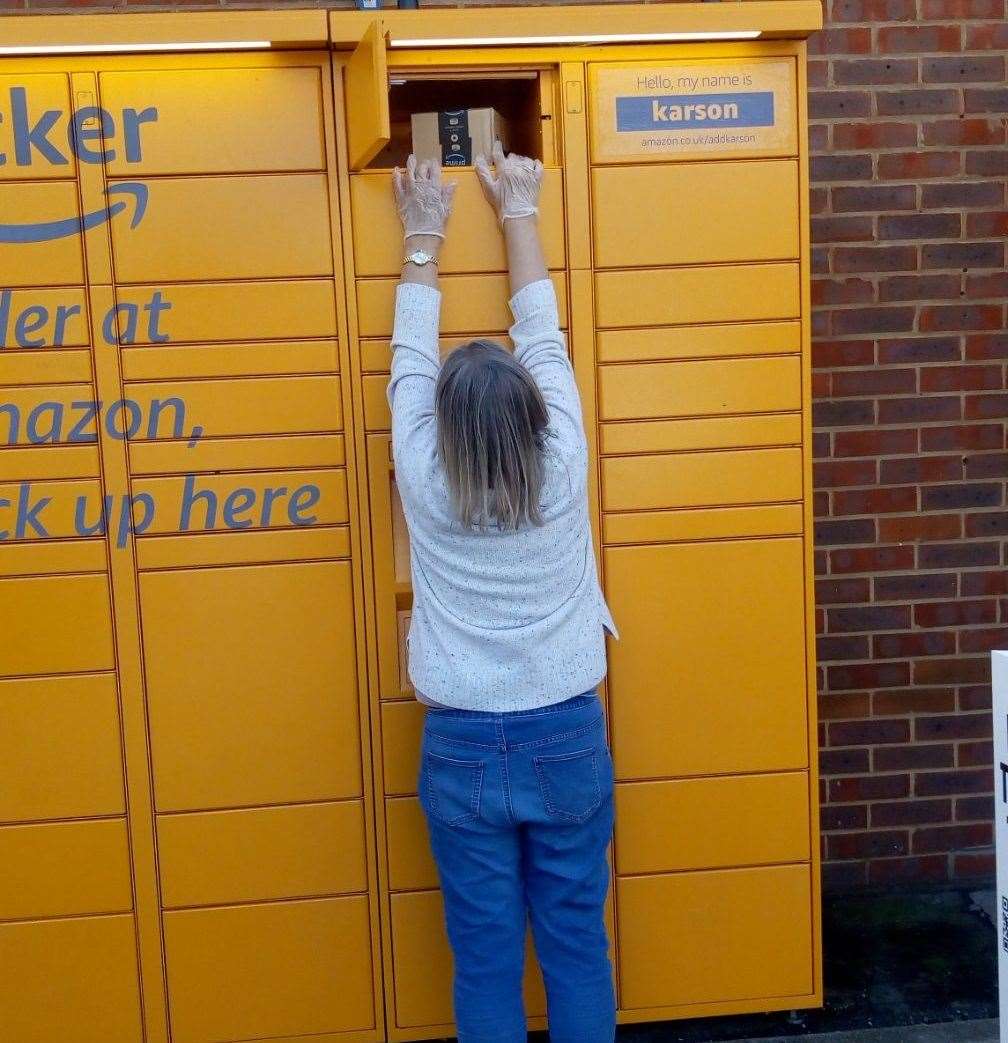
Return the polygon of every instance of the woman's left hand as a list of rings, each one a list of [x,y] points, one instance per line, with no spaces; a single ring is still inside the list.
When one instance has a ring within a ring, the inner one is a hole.
[[[430,235],[444,239],[446,222],[451,211],[453,196],[457,186],[455,182],[447,183],[442,182],[440,164],[426,160],[418,164],[414,155],[410,153],[404,171],[397,167],[393,170],[393,183],[397,206],[404,229],[404,238],[416,235]]]

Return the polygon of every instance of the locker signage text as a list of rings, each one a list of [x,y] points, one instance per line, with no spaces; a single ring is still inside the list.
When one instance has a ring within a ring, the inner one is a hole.
[[[617,130],[621,132],[660,129],[719,127],[759,127],[772,126],[774,122],[774,97],[772,92],[740,93],[617,97],[616,102]]]

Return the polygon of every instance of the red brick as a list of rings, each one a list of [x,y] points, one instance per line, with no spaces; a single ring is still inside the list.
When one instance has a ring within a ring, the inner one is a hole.
[[[834,81],[839,86],[882,85],[916,84],[919,78],[918,62],[915,58],[901,59],[865,58],[867,59],[834,60],[832,64]]]
[[[961,404],[959,396],[937,396],[923,397],[919,396],[914,398],[895,398],[878,400],[878,421],[883,424],[904,423],[911,421],[933,422],[959,419],[961,415]],[[935,429],[928,428],[924,430],[930,431]]]
[[[972,568],[999,565],[999,545],[995,542],[969,542],[964,541],[953,543],[921,544],[918,550],[918,564],[923,568],[947,568],[954,567]],[[972,676],[966,679],[974,680],[979,679]]]
[[[909,797],[911,790],[911,777],[908,773],[899,775],[865,775],[830,779],[828,786],[829,799],[831,803],[859,802],[903,798]]]
[[[867,828],[867,807],[863,805],[836,805],[822,808],[820,812],[820,830],[825,831],[835,831]]]
[[[951,366],[929,366],[921,369],[920,380],[921,393],[949,391],[975,391],[1000,389],[1003,385],[1002,367],[995,365],[968,364]]]
[[[983,511],[972,513],[966,517],[965,535],[969,537],[981,537],[999,535],[1008,535],[1008,512],[1002,511]],[[1005,473],[1002,469],[1000,473]]]
[[[977,274],[968,274],[966,277],[965,296],[970,299],[981,299],[1008,298],[1008,272],[1000,271]]]
[[[997,330],[1003,327],[1003,310],[1000,306],[990,305],[936,305],[921,308],[919,326],[922,331],[933,332],[959,330]]]
[[[921,600],[930,598],[954,596],[956,591],[956,573],[932,573],[914,572],[904,575],[876,576],[873,580],[876,601],[897,600]],[[953,606],[958,602],[947,602]]]
[[[851,122],[837,123],[833,128],[833,147],[838,150],[883,149],[912,147],[918,144],[918,128],[915,123],[877,122]],[[973,140],[967,144],[984,144],[993,143],[982,140]]]
[[[975,420],[1000,419],[1008,415],[1008,396],[1000,394],[974,394],[965,399],[965,414],[964,419]],[[967,464],[979,463],[978,458],[971,458]],[[996,465],[998,461],[991,457],[991,463]],[[995,444],[986,448],[998,448]]]
[[[914,564],[915,555],[913,546],[890,546],[853,549],[845,548],[830,551],[830,560],[831,570],[835,573],[871,573],[912,568]],[[896,626],[905,625],[897,621]],[[869,624],[865,629],[873,629]]]
[[[830,216],[812,217],[811,222],[812,241],[818,243],[870,241],[874,239],[873,219],[869,216]]]
[[[887,716],[911,713],[947,713],[955,710],[955,693],[953,688],[909,688],[901,690],[878,691],[872,694],[873,716]]]
[[[1004,200],[1005,194],[1003,185],[992,182],[951,182],[949,183],[935,183],[922,186],[922,205],[926,208],[955,208],[1001,206]],[[971,235],[977,234],[967,231]],[[967,217],[967,230],[969,226]]]
[[[958,275],[943,275],[934,275],[895,276],[879,280],[878,295],[879,302],[921,300],[954,299],[960,296],[960,279]]]
[[[812,346],[812,360],[813,368],[830,368],[871,365],[875,359],[874,342],[869,339],[857,341],[850,340],[830,341],[817,340]]]
[[[977,20],[991,18],[1001,18],[1004,14],[1004,0],[921,0],[921,18],[928,21],[939,21],[947,19]]]
[[[981,241],[969,243],[931,243],[922,245],[922,257],[923,267],[931,269],[940,268],[960,268],[964,270],[972,268],[993,268],[1002,266],[1004,259],[1004,247],[1002,243]]]
[[[995,870],[995,857],[993,853],[955,854],[953,858],[953,869],[955,878],[960,880],[973,879],[981,879],[986,881],[993,877]]]
[[[869,768],[869,751],[865,749],[819,749],[819,764],[821,775],[828,776],[858,771],[868,772]]]
[[[945,451],[952,449],[979,451],[987,449],[1000,450],[1004,444],[1003,430],[999,424],[950,425],[924,428],[921,432],[923,452]]]
[[[966,83],[989,82],[1001,83],[1004,79],[1005,65],[1004,57],[998,56],[982,56],[964,55],[960,57],[927,57],[922,60],[922,79],[924,83]]]
[[[952,802],[948,800],[906,800],[871,804],[870,810],[871,828],[880,828],[952,822]]]
[[[970,712],[980,710],[989,712],[992,707],[992,690],[990,685],[985,684],[981,685],[973,685],[959,686],[959,711]],[[991,759],[989,755],[984,763],[989,763]],[[959,764],[965,763],[960,759]],[[960,744],[960,748],[966,744]]]
[[[954,633],[930,630],[898,633],[874,634],[872,640],[873,658],[877,660],[882,659],[899,659],[935,655],[954,655],[956,650],[956,638]]]
[[[974,599],[966,600],[961,598],[955,601],[933,602],[914,606],[914,623],[920,627],[941,627],[978,625],[997,622],[997,604],[991,599]]]
[[[909,245],[878,247],[838,247],[833,252],[833,270],[839,273],[854,273],[912,271],[918,269],[918,247]]]
[[[822,868],[822,882],[824,891],[829,892],[845,891],[853,888],[858,890],[863,889],[867,882],[867,871],[868,863],[864,861],[834,862],[824,861]]]
[[[978,508],[1002,506],[1003,502],[1002,487],[1000,483],[959,483],[948,485],[927,487],[921,490],[921,510],[926,511],[944,511],[958,509],[972,511]]]
[[[950,89],[917,89],[876,91],[876,104],[878,115],[888,116],[958,114],[960,110],[960,100],[958,91]]]
[[[884,53],[893,54],[898,53],[909,54],[944,53],[960,50],[961,32],[958,25],[927,25],[925,26],[886,26],[878,30],[878,47]]]
[[[832,373],[832,392],[835,397],[850,397],[868,395],[884,395],[906,393],[914,393],[917,389],[917,374],[915,369],[909,368],[885,367],[865,370],[846,369]]]
[[[831,330],[835,335],[848,334],[862,334],[868,332],[907,332],[914,329],[915,309],[911,307],[857,307],[831,312]],[[968,328],[979,329],[992,329],[997,327],[988,323],[990,316],[986,314],[981,319],[972,320],[977,324]],[[934,320],[936,324],[931,329],[950,328],[940,326],[941,316],[936,316]]]
[[[952,767],[954,762],[954,747],[950,744],[927,743],[923,744],[894,745],[874,748],[872,755],[874,771],[894,771]]]
[[[962,536],[962,523],[959,515],[921,515],[898,517],[886,517],[878,519],[878,537],[881,542],[893,543],[898,542],[917,542],[930,540],[953,539]],[[878,583],[884,583],[890,577],[878,577]],[[955,591],[953,582],[951,592],[943,592],[941,596],[947,596]],[[935,574],[930,574],[924,579],[930,579]],[[944,581],[945,577],[933,577]]]
[[[913,882],[940,882],[948,879],[948,858],[944,855],[930,855],[921,857],[893,858],[879,858],[868,863],[869,883],[875,885],[903,884]]]
[[[962,478],[962,462],[960,457],[954,456],[923,455],[881,461],[880,466],[879,480],[881,484],[907,484],[913,482],[933,482],[952,481]],[[943,522],[938,528],[944,529],[948,526]],[[958,535],[960,527],[957,526],[955,534]]]
[[[964,767],[981,765],[987,767],[993,767],[993,745],[991,741],[981,741],[979,742],[968,742],[960,743],[957,748],[957,764]]]
[[[817,580],[815,586],[815,597],[817,605],[863,603],[868,601],[870,596],[870,580],[863,578],[832,578]]]
[[[969,151],[965,152],[965,171],[967,175],[976,176],[1003,176],[1008,173],[1008,150],[1002,149],[987,149],[989,150]]]
[[[882,744],[905,743],[910,740],[910,722],[905,719],[880,719],[845,722],[830,722],[828,732],[830,746],[858,746],[868,744]],[[867,776],[868,779],[882,778],[882,776]]]
[[[827,460],[814,462],[814,481],[817,488],[837,488],[847,486],[858,486],[875,483],[877,479],[877,463],[873,460]],[[843,542],[847,543],[852,541],[844,539]],[[818,523],[824,524],[825,518]],[[864,542],[862,539],[854,542]]]
[[[852,54],[868,54],[871,49],[871,30],[865,26],[856,28],[827,28],[813,35],[809,40],[809,54],[827,55]]]
[[[874,428],[861,431],[838,431],[835,436],[834,453],[835,457],[858,457],[882,455],[916,453],[918,449],[918,434],[915,428]]]
[[[965,45],[967,50],[981,50],[985,49],[1003,51],[1008,50],[1008,25],[1002,22],[980,25],[970,25],[965,27],[966,35]]]
[[[880,154],[878,158],[878,175],[880,180],[897,180],[901,181],[948,177],[960,173],[962,163],[960,151],[916,151],[914,152],[890,153]]]
[[[1008,235],[1008,211],[1003,211],[995,212],[974,213],[967,215],[966,234],[971,237],[982,238],[1002,238]]]
[[[954,821],[963,822],[988,821],[994,818],[994,802],[993,793],[981,796],[963,797],[955,800]],[[985,773],[990,783],[993,774],[990,770]]]
[[[836,186],[832,188],[832,202],[834,213],[870,212],[911,211],[916,209],[917,188],[913,185],[863,185],[861,186]]]
[[[832,427],[849,425],[862,426],[874,421],[874,404],[870,401],[855,401],[851,400],[833,401],[818,399],[813,402],[813,424],[818,427]]]
[[[931,337],[923,337],[898,338],[880,340],[878,346],[880,364],[893,364],[934,362],[959,360],[962,356],[960,338],[955,336]]]
[[[821,693],[818,699],[819,717],[823,720],[837,720],[866,717],[870,711],[870,698],[868,693],[846,693]],[[865,648],[862,654],[851,658],[864,658],[867,654],[867,642],[864,641]],[[828,655],[822,658],[833,658]]]
[[[915,738],[919,741],[946,741],[958,739],[973,739],[990,737],[992,730],[992,723],[990,715],[986,713],[960,714],[929,717],[920,717],[915,720]]]
[[[827,856],[832,859],[858,859],[863,858],[874,859],[890,856],[908,855],[910,848],[908,831],[887,831],[859,832],[830,834],[827,838]],[[969,829],[974,827],[951,827],[955,828]]]
[[[992,826],[988,822],[979,824],[928,827],[915,831],[913,841],[914,853],[922,854],[949,851],[956,851],[964,848],[989,846],[992,841]]]
[[[808,98],[809,116],[810,120],[865,118],[871,115],[871,94],[867,91],[842,91],[825,89],[823,90],[810,90]]]
[[[834,514],[839,516],[888,513],[902,513],[916,511],[918,507],[918,492],[915,486],[907,487],[890,487],[869,489],[839,490],[834,494]]]
[[[997,572],[978,573],[968,572],[962,575],[962,596],[994,596],[1008,593],[1008,570],[1001,570]]]
[[[961,235],[962,220],[960,214],[940,213],[883,215],[878,218],[878,236],[880,240],[905,239],[925,239],[956,238]]]
[[[947,146],[952,145],[974,146],[1003,144],[1005,140],[1005,128],[999,121],[976,118],[972,119],[938,120],[923,124],[923,145]]]
[[[966,88],[963,93],[963,108],[966,113],[993,112],[1008,112],[1008,86],[992,88]]]
[[[872,158],[869,154],[829,155],[812,156],[810,164],[811,179],[816,182],[843,181],[864,181],[872,176]]]
[[[832,20],[836,22],[874,22],[913,21],[916,16],[915,0],[833,0],[831,11]]]
[[[834,665],[826,667],[827,683],[831,691],[858,690],[869,688],[900,687],[911,683],[911,673],[910,664],[906,662],[876,662],[857,664]]]
[[[963,631],[960,635],[960,652],[967,654],[981,652],[988,653],[994,649],[1008,647],[1008,626],[983,630],[973,630]]]
[[[939,772],[920,772],[914,776],[914,791],[916,795],[923,797],[947,796],[957,794],[987,793],[992,787],[992,773],[988,770],[977,769]]]

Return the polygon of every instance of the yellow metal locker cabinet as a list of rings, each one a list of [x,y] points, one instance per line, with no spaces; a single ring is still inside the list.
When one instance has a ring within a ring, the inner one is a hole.
[[[0,1038],[25,1043],[399,1042],[451,1035],[450,954],[415,784],[421,712],[406,679],[403,650],[411,605],[408,540],[391,463],[385,390],[401,238],[388,173],[409,151],[409,114],[450,105],[492,105],[512,122],[514,146],[547,166],[540,224],[583,401],[593,460],[591,498],[604,586],[619,627],[604,693],[618,782],[610,926],[623,1022],[812,1006],[821,1002],[812,555],[808,228],[804,39],[822,20],[812,0],[503,10],[220,12],[6,18],[0,94],[0,936]],[[506,258],[471,168],[462,168],[442,269],[444,351],[476,335],[507,335]],[[533,1028],[545,1026],[545,995],[530,943],[526,999]]]

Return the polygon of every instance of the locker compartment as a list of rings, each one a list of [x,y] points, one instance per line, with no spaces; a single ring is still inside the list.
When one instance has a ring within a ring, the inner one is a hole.
[[[616,872],[623,875],[805,861],[810,857],[809,787],[807,772],[643,782],[618,783],[615,795],[617,813]]]
[[[105,144],[114,151],[105,161],[108,176],[318,170],[326,165],[321,109],[320,69],[309,67],[283,68],[278,57],[277,66],[264,68],[154,68],[100,73],[101,104],[117,116],[127,109],[156,110],[155,118],[129,122],[133,135],[121,134]]]
[[[445,929],[441,895],[439,891],[427,891],[391,895],[391,919],[394,979],[395,1025],[400,1028],[449,1026],[453,1019],[451,992],[452,956]],[[527,939],[524,991],[526,1014],[531,1019],[544,1017],[546,1008],[544,987],[529,931]]]
[[[314,470],[319,469],[343,468],[346,463],[344,434],[315,434],[303,435],[202,438],[192,447],[186,441],[153,440],[129,443],[130,472],[134,479],[141,475],[191,474],[196,461],[203,472],[214,472],[301,468]],[[274,521],[285,516],[282,510],[274,516]],[[135,483],[137,487],[146,487],[146,482]]]
[[[218,1043],[223,1040],[281,1038],[366,1029],[375,1023],[368,899],[361,896],[165,912],[163,916],[173,1043]]]
[[[499,222],[486,201],[474,170],[445,168],[444,180],[457,182],[448,237],[438,259],[439,272],[447,274],[474,272],[507,272],[507,260]],[[354,174],[351,179],[351,199],[354,221],[355,270],[358,276],[399,275],[402,257],[402,227],[395,205],[388,172]],[[564,223],[562,169],[551,168],[545,171],[538,222],[547,269],[557,269],[565,267]]]
[[[760,999],[808,996],[813,990],[813,966],[810,910],[810,874],[808,865],[790,865],[617,879],[616,892],[620,928],[619,949],[620,1005],[622,1009],[661,1008],[738,1000],[752,1001],[756,1008]]]
[[[260,804],[359,797],[361,789],[357,679],[350,564],[330,562],[184,570],[141,574],[140,594],[156,804],[158,811],[227,808]]]
[[[76,528],[78,516],[83,527],[97,525],[101,518],[102,502],[102,485],[98,479],[54,481],[28,481],[0,485],[0,530],[5,541],[66,538],[88,534]],[[41,508],[33,517],[42,531],[38,530],[24,521],[20,532],[18,528],[21,502],[30,507],[41,503]],[[6,458],[8,452],[1,450],[0,465]],[[83,499],[83,504],[78,515],[78,502]]]
[[[617,778],[622,780],[796,769],[808,767],[803,548],[799,537],[608,548],[604,553],[607,600],[622,635],[610,648],[608,682],[611,737]]]
[[[335,373],[339,368],[338,345],[336,340],[321,341],[282,341],[267,343],[200,345],[185,346],[172,344],[164,347],[153,345],[135,348],[124,348],[120,354],[124,381],[233,376],[279,375],[301,373]]]
[[[440,320],[442,334],[458,334],[489,329],[507,329],[513,321],[508,305],[509,295],[507,275],[455,275],[439,280],[442,296]],[[361,337],[391,337],[393,329],[395,291],[398,279],[368,279],[357,281],[358,317]],[[551,273],[557,296],[561,327],[566,325],[566,303],[565,280],[561,274]]]
[[[88,309],[84,288],[71,287],[8,290],[6,312],[0,325],[0,348],[15,349],[69,348],[88,345],[90,341],[87,319]],[[10,170],[9,166],[0,168]]]
[[[189,437],[193,425],[199,424],[203,437],[246,435],[275,435],[341,431],[343,423],[339,376],[274,377],[258,377],[131,385],[129,394],[147,420],[137,434],[136,440]]]
[[[96,477],[100,474],[99,454],[97,444],[87,445],[44,445],[20,448],[5,446],[0,449],[0,469],[5,480],[18,483],[29,482],[33,489],[46,479],[62,479]],[[17,492],[15,487],[14,496],[17,503]],[[9,494],[12,488],[8,485],[6,489]],[[48,520],[49,515],[47,509],[45,513]]]
[[[123,814],[124,800],[116,682],[113,674],[0,680],[0,821],[8,822]]]
[[[798,154],[796,60],[791,56],[771,57],[748,55],[739,58],[707,57],[589,64],[592,161],[604,163],[635,163],[658,160],[750,159],[766,156],[786,156]]]
[[[71,110],[69,78],[65,73],[32,73],[19,70],[6,75],[0,75],[0,95],[7,103],[12,89],[24,88],[28,121],[34,125],[45,111],[56,110],[57,115],[47,135],[53,143],[58,142],[57,152],[65,159],[65,163],[52,162],[44,152],[32,151],[29,165],[18,161],[15,147],[14,122],[9,116],[0,122],[0,153],[8,157],[6,163],[0,165],[0,181],[23,179],[28,176],[39,179],[71,179],[77,176],[77,160],[74,150],[66,147],[71,123],[69,116]]]
[[[801,325],[796,321],[714,324],[600,331],[596,338],[597,359],[600,363],[660,361],[669,359],[795,353],[801,352]]]
[[[386,799],[387,850],[389,870],[389,886],[392,891],[401,891],[437,888],[439,884],[437,869],[431,853],[426,823],[418,799],[414,797]]]
[[[662,511],[637,511],[620,514],[606,513],[602,520],[604,542],[608,545],[665,542],[799,534],[803,531],[802,504],[787,504],[666,510]]]
[[[143,217],[136,226],[114,221],[110,224],[117,281],[127,282],[315,276],[333,273],[331,230],[327,219],[329,207],[328,186],[325,174],[278,174],[253,176],[156,179],[146,183],[147,201]]]
[[[600,424],[600,448],[603,455],[642,453],[664,453],[691,450],[732,448],[739,446],[765,446],[802,443],[802,417],[798,412],[789,414],[757,414],[741,417],[700,417],[684,419],[606,423]]]
[[[259,564],[349,558],[351,549],[349,527],[332,527],[318,528],[313,526],[294,530],[235,532],[199,535],[148,537],[136,543],[136,559],[140,570],[202,566],[242,564]]]
[[[80,210],[76,184],[72,182],[42,181],[4,184],[0,174],[0,214],[17,216],[17,224],[35,226],[37,230],[23,241],[0,243],[0,285],[54,285],[85,282],[80,235],[51,236],[59,229],[39,227],[79,222]],[[13,164],[8,160],[0,169],[10,170]],[[0,145],[0,153],[9,156],[7,149]],[[30,176],[39,176],[32,167]]]
[[[387,702],[381,706],[383,775],[385,795],[416,795],[419,772],[419,757],[425,710],[422,704],[415,700],[395,702]]]
[[[141,488],[153,498],[153,517],[146,532],[152,534],[220,530],[287,528],[299,525],[330,525],[346,523],[348,519],[346,476],[343,469],[334,470],[257,472],[223,474],[200,474],[178,477],[145,479]],[[187,526],[183,526],[183,509],[190,504]],[[187,499],[186,490],[191,487],[191,494]]]
[[[43,348],[36,351],[23,350],[0,352],[0,383],[8,388],[13,385],[37,386],[60,382],[83,383],[91,380],[91,360],[89,351],[79,350]]]
[[[234,903],[366,891],[367,883],[363,807],[360,800],[239,810],[159,815],[157,822],[159,867],[164,907]]]
[[[360,361],[361,369],[365,374],[374,373],[387,375],[390,373],[392,352],[389,337],[379,339],[359,340]],[[439,342],[439,352],[442,360],[456,347],[478,338],[499,340],[504,345],[512,348],[506,330],[489,333],[478,333],[461,336],[440,337]]]
[[[72,1040],[76,1043],[134,1043],[143,1038],[133,915],[118,915],[0,924],[0,964],[5,970],[0,980],[0,1039],[25,1043],[47,1043]]]
[[[97,441],[96,397],[91,383],[76,384],[39,385],[2,389],[0,408],[0,446],[84,443]],[[104,413],[100,422],[106,422]]]
[[[797,410],[801,409],[801,369],[799,356],[772,356],[767,357],[624,364],[600,366],[598,374],[600,420],[638,419]]]
[[[132,907],[131,877],[125,818],[102,820],[40,823],[0,826],[0,919],[28,919],[101,913],[129,912]]]
[[[47,541],[39,540],[21,543],[0,542],[0,576],[13,578],[40,575],[61,575],[94,572],[104,573],[107,567],[106,545],[104,541],[89,538],[77,540]]]
[[[452,68],[438,71],[393,71],[388,80],[389,142],[366,165],[372,168],[387,168],[404,165],[412,147],[411,115],[415,113],[477,108],[495,108],[507,123],[510,134],[509,150],[540,159],[548,166],[554,160],[552,116],[552,70],[528,70]],[[451,176],[455,167],[446,171]]]
[[[795,318],[800,314],[799,271],[798,264],[775,262],[749,265],[719,265],[691,268],[604,271],[596,275],[596,312],[598,325],[602,327],[628,327]]]
[[[0,676],[112,670],[114,663],[109,589],[106,574],[93,575],[41,576],[0,580],[0,630],[5,636],[0,646]]]
[[[119,339],[120,344],[150,344],[162,340],[178,342],[242,341],[252,339],[296,339],[306,337],[335,337],[336,331],[334,285],[331,279],[221,283],[179,283],[168,286],[131,284],[117,288]]]
[[[708,506],[798,500],[802,495],[802,452],[800,447],[785,447],[650,455],[606,457],[602,463],[603,509],[607,511]]]
[[[636,267],[786,259],[799,257],[799,199],[798,166],[795,160],[600,167],[592,170],[594,260],[597,268]]]

